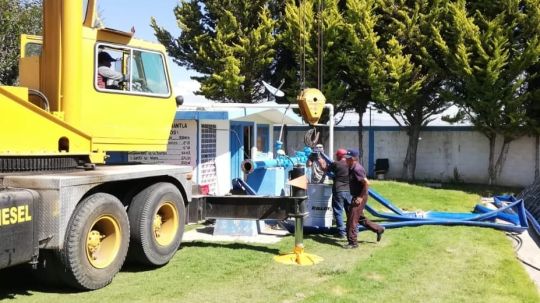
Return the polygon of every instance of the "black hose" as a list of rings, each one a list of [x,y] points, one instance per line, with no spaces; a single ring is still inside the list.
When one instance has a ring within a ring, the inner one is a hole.
[[[523,243],[523,241],[520,236],[519,234],[513,233],[505,233],[516,242],[516,246],[514,247],[516,251],[516,258],[521,262],[531,268],[537,271],[540,271],[540,268],[528,262],[520,257],[519,256],[517,253],[521,248]]]

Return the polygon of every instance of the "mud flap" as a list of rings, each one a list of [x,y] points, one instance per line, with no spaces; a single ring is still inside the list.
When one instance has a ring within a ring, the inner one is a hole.
[[[24,189],[0,189],[0,269],[12,266],[19,264],[37,260],[38,252],[38,233],[37,229],[39,194],[35,191]]]

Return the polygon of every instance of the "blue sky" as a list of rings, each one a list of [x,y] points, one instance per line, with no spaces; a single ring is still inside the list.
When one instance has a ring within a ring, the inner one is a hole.
[[[155,17],[159,25],[169,30],[174,36],[178,36],[180,32],[173,11],[174,7],[179,3],[179,0],[156,0],[152,1],[144,0],[100,0],[98,3],[98,9],[105,25],[107,27],[124,31],[129,31],[133,25],[136,30],[135,37],[149,41],[157,42],[150,24],[150,18]],[[198,89],[199,83],[188,78],[195,72],[189,71],[169,60],[169,66],[171,70],[173,86],[175,94],[184,96],[186,103],[191,103],[204,102],[204,97],[196,96],[191,92]]]

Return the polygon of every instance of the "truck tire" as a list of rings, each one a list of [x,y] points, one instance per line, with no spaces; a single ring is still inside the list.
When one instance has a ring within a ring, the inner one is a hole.
[[[131,242],[129,254],[129,259],[146,265],[160,266],[166,264],[172,258],[179,247],[183,236],[185,225],[185,205],[181,194],[177,187],[170,183],[161,182],[151,185],[143,190],[134,197],[128,209],[128,216],[130,221],[131,231]]]
[[[105,193],[96,193],[86,198],[78,204],[69,222],[63,248],[60,252],[60,259],[65,268],[61,278],[69,285],[84,290],[99,289],[109,284],[121,268],[125,260],[129,244],[129,221],[123,205],[116,197]]]

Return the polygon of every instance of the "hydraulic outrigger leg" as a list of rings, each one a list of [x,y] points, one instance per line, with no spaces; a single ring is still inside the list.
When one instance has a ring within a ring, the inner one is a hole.
[[[309,265],[313,265],[323,261],[323,258],[316,255],[311,254],[304,252],[303,237],[303,224],[305,213],[304,214],[294,215],[295,219],[295,245],[293,251],[294,252],[282,254],[273,258],[277,262],[285,264],[293,264],[306,266]]]
[[[303,231],[304,219],[307,214],[305,207],[305,201],[302,203],[295,203],[295,212],[288,215],[295,218],[295,244],[292,252],[279,255],[274,257],[274,261],[285,264],[292,264],[305,266],[309,265],[313,265],[323,261],[323,258],[316,255],[306,253],[304,250],[303,237]],[[295,197],[303,197],[307,200],[306,192],[307,184],[307,180],[304,174],[303,169],[299,170],[295,167],[292,172],[292,173],[300,176],[288,182],[292,185],[291,195]]]

